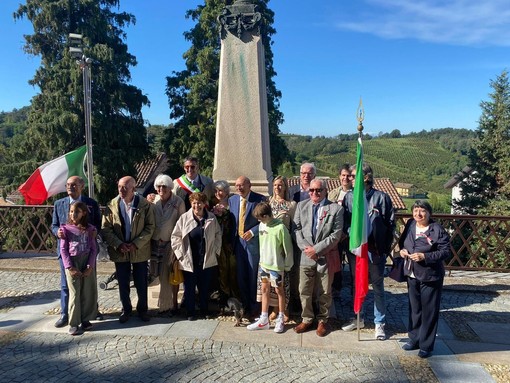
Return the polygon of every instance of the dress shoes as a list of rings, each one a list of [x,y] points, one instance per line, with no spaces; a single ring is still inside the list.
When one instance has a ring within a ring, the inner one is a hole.
[[[63,315],[59,318],[60,319],[56,321],[54,325],[57,328],[61,328],[67,325],[68,325],[68,317],[67,315]]]
[[[90,321],[83,321],[81,325],[81,329],[84,331],[88,331],[92,330],[93,326]]]
[[[126,323],[129,319],[130,315],[131,314],[124,311],[123,310],[119,318],[119,322],[122,323]]]
[[[418,344],[411,342],[406,342],[402,347],[402,349],[406,351],[410,351],[415,350],[419,348]]]
[[[309,323],[303,322],[302,322],[295,327],[294,326],[294,331],[298,334],[303,333],[307,331],[312,327],[313,323],[314,322],[307,322]]]
[[[320,321],[318,325],[318,327],[316,331],[317,336],[322,337],[326,336],[330,331],[330,328],[327,322]]]
[[[418,353],[418,357],[423,358],[427,358],[431,356],[432,354],[432,352],[430,351],[420,350]]]
[[[150,321],[151,317],[150,316],[147,312],[142,312],[144,313],[139,313],[139,315],[138,315],[140,319],[144,322],[146,322]]]

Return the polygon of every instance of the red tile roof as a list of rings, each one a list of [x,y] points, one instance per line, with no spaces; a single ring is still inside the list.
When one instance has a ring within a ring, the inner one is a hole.
[[[158,174],[164,171],[168,167],[167,162],[167,157],[165,153],[160,153],[155,156],[147,159],[135,165],[135,168],[137,172],[136,180],[137,182],[137,188],[145,188],[147,183],[153,181],[153,180],[157,174],[153,174],[158,172]]]
[[[406,210],[406,206],[399,194],[397,192],[393,184],[389,178],[374,178],[374,188],[384,192],[388,194],[393,204],[394,210]],[[332,179],[328,177],[317,177],[322,179],[326,179],[329,191],[337,188],[341,186],[339,179]],[[293,186],[299,185],[299,177],[296,176],[289,179],[289,189]]]

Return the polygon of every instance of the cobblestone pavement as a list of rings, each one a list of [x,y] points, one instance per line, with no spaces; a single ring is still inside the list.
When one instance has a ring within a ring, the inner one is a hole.
[[[98,382],[265,382],[273,381],[286,382],[359,382],[408,382],[396,355],[367,355],[337,353],[272,346],[267,347],[215,341],[173,338],[113,336],[107,337],[92,333],[88,336],[76,339],[66,335],[49,336],[41,333],[22,334],[1,349],[0,354],[3,366],[0,379],[5,382],[25,382],[29,381],[52,382],[74,382],[85,377],[87,381]]]
[[[432,363],[400,350],[398,342],[405,338],[405,323],[407,315],[406,285],[393,283],[387,279],[387,328],[390,341],[372,343],[373,347],[360,350],[347,344],[330,347],[314,346],[315,334],[308,334],[313,342],[305,344],[305,340],[288,329],[285,334],[267,334],[268,341],[264,343],[258,335],[242,336],[246,331],[224,327],[227,337],[203,337],[199,333],[218,321],[199,321],[191,323],[178,319],[183,326],[196,326],[197,337],[190,337],[178,332],[168,333],[162,336],[95,331],[71,338],[66,332],[24,330],[20,331],[4,330],[9,324],[1,317],[35,300],[54,300],[43,313],[52,321],[57,320],[60,276],[50,268],[46,270],[8,269],[0,261],[0,382],[72,382],[85,379],[92,382],[266,382],[271,381],[294,382],[440,382],[431,367]],[[467,287],[474,281],[459,278],[454,282],[447,280],[442,302],[442,317],[457,339],[479,343],[480,337],[468,324],[472,322],[510,323],[510,282],[490,283],[491,288],[480,290]],[[118,292],[114,281],[107,290],[99,290],[99,307],[114,324],[120,309]],[[325,338],[346,334],[338,329],[351,315],[351,302],[348,289],[344,288],[341,300],[336,302],[339,319],[331,321],[334,332]],[[496,382],[510,382],[508,362],[482,364]],[[373,337],[372,310],[368,309],[362,337]],[[103,281],[109,276],[109,269],[98,276],[98,282]],[[365,304],[370,308],[373,301],[370,293]],[[158,320],[165,322],[164,318],[155,318],[151,323]],[[219,317],[220,322],[229,318]]]

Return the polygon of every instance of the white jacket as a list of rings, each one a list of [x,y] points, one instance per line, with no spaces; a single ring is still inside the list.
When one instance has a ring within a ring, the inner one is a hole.
[[[176,257],[180,264],[180,268],[185,271],[193,272],[193,260],[190,242],[188,234],[197,227],[197,223],[193,216],[192,208],[179,218],[172,233],[171,240],[171,245]],[[204,269],[218,265],[217,258],[221,250],[222,238],[222,233],[221,228],[215,216],[210,212],[204,210],[206,217],[204,228],[204,232],[206,247],[204,262]]]

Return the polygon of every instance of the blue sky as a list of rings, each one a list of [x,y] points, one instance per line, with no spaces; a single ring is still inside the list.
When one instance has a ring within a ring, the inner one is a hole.
[[[489,99],[490,82],[510,65],[510,2],[506,0],[361,0],[355,1],[333,0],[316,1],[304,0],[271,0],[269,5],[275,13],[274,65],[278,74],[275,80],[278,89],[282,91],[281,110],[286,121],[280,128],[285,133],[333,136],[339,134],[356,132],[356,111],[361,96],[365,110],[365,132],[373,135],[398,129],[403,133],[449,127],[475,129],[481,112],[479,103]],[[184,16],[186,11],[203,2],[196,0],[121,0],[121,9],[134,14],[137,19],[136,25],[129,27],[127,42],[130,52],[137,57],[138,66],[131,69],[132,83],[142,89],[151,101],[151,107],[143,109],[144,118],[152,124],[170,124],[169,108],[165,90],[165,77],[184,68],[183,54],[189,46],[182,34],[193,26]],[[23,35],[31,32],[31,26],[26,20],[14,22],[12,15],[21,0],[1,0],[0,5],[0,44],[3,54],[0,64],[0,111],[9,111],[29,104],[31,98],[38,90],[28,85],[40,60],[23,53]]]

